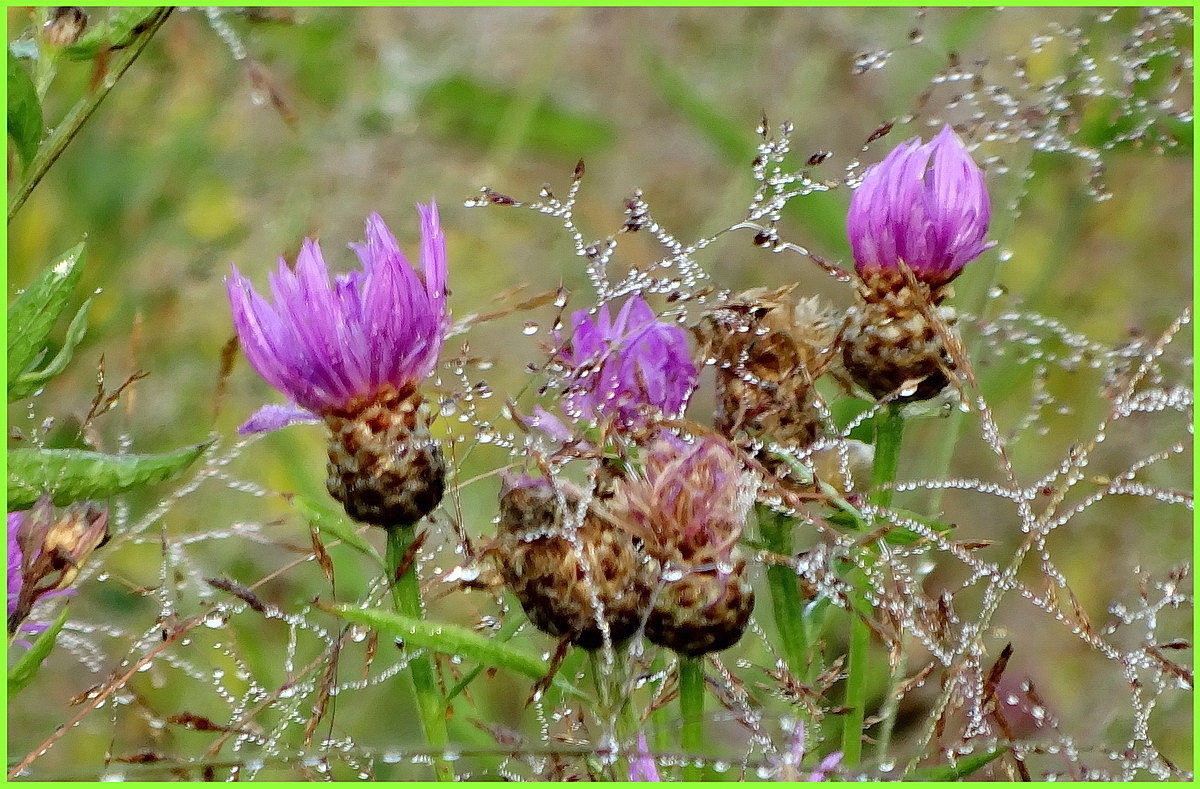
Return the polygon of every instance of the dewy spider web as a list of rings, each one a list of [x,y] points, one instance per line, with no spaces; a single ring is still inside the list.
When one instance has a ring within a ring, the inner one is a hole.
[[[1092,622],[1105,602],[1071,587],[1088,561],[1104,563],[1108,548],[1088,545],[1088,529],[1117,496],[1138,501],[1126,517],[1130,531],[1186,535],[1193,501],[1186,484],[1192,432],[1190,313],[1181,292],[1175,321],[1118,346],[1092,340],[1053,318],[1028,311],[997,287],[980,313],[959,315],[970,363],[984,384],[965,381],[959,458],[978,449],[991,462],[956,475],[901,474],[896,493],[941,496],[964,523],[948,535],[897,507],[865,511],[925,539],[907,546],[877,541],[882,561],[865,561],[859,537],[828,525],[816,511],[799,510],[813,542],[799,557],[756,556],[759,563],[784,561],[834,606],[846,607],[848,590],[836,567],[850,561],[868,575],[878,639],[897,648],[903,632],[907,666],[897,693],[922,713],[910,741],[896,749],[906,759],[935,753],[953,761],[990,748],[1010,728],[1024,768],[1041,778],[1191,777],[1155,747],[1155,715],[1190,721],[1178,690],[1192,688],[1191,669],[1173,657],[1190,628],[1192,601],[1188,568],[1154,567],[1123,580],[1103,625]],[[299,516],[237,518],[219,529],[180,513],[182,503],[224,496],[255,512],[275,497],[240,460],[264,449],[253,440],[217,438],[196,475],[141,517],[118,505],[106,557],[81,573],[82,591],[54,661],[76,660],[89,676],[62,728],[18,760],[16,775],[43,778],[155,776],[257,778],[408,776],[430,759],[412,729],[347,730],[336,712],[342,704],[376,704],[390,716],[407,701],[404,655],[362,628],[343,626],[307,602],[315,597],[380,601],[386,591],[379,571],[340,564],[335,589],[323,582]],[[757,187],[743,218],[712,235],[685,243],[660,224],[640,191],[629,196],[618,232],[593,241],[574,219],[585,176],[580,168],[561,199],[548,187],[528,203],[486,188],[472,203],[530,210],[559,223],[581,260],[593,293],[573,304],[563,288],[457,321],[440,374],[442,421],[456,485],[430,526],[432,537],[419,559],[428,597],[453,601],[465,614],[433,599],[430,616],[471,620],[484,632],[499,633],[516,615],[486,593],[460,591],[455,583],[476,575],[471,539],[488,534],[487,503],[474,493],[494,472],[464,480],[459,475],[469,454],[489,452],[499,466],[520,467],[546,449],[505,418],[507,407],[484,378],[494,362],[470,355],[469,341],[478,329],[518,319],[523,335],[561,328],[564,313],[642,293],[683,324],[732,296],[707,271],[706,249],[721,240],[744,240],[787,258],[811,260],[813,277],[837,267],[786,234],[785,207],[858,183],[864,168],[855,151],[815,152],[797,169],[790,127],[765,124],[753,171]],[[879,127],[868,146],[950,120],[991,155],[981,160],[995,177],[1013,182],[1011,203],[995,210],[1018,222],[1032,174],[1031,151],[1060,151],[1084,161],[1092,199],[1111,196],[1103,177],[1108,152],[1135,143],[1160,154],[1178,146],[1176,122],[1191,121],[1192,52],[1176,43],[1193,25],[1182,10],[1141,9],[1131,30],[1117,29],[1115,13],[1102,13],[1082,26],[1052,25],[1003,62],[981,63],[961,54],[936,74],[905,117]],[[709,715],[724,743],[708,764],[727,777],[774,777],[796,729],[796,715],[830,715],[837,662],[810,686],[800,686],[775,650],[760,606],[745,642],[710,662],[721,707]],[[588,757],[612,739],[612,722],[547,693],[532,703],[538,731],[517,731],[484,717],[485,705],[470,708],[483,740],[452,755],[463,777],[561,778],[590,772]],[[989,675],[1014,617],[1038,617],[1055,637],[1077,642],[1101,702],[1126,695],[1107,731],[1060,715],[1046,683],[1021,680],[989,688]],[[64,737],[98,736],[104,743],[103,766],[78,775],[44,755]],[[670,695],[671,661],[649,650],[636,658],[629,689],[650,702]],[[566,383],[552,343],[530,364],[531,392],[502,394],[549,403]],[[236,552],[249,542],[292,554],[255,583],[236,582]],[[1028,373],[1028,393],[988,398],[984,368],[1007,362]],[[157,584],[143,588],[107,567],[114,555],[157,562]],[[1123,124],[1095,145],[1080,138],[1080,120],[1091,105]],[[664,250],[649,265],[625,265],[619,245],[635,231]],[[1099,412],[1090,436],[1057,435],[1055,417],[1084,407]],[[829,412],[823,444],[848,455],[850,432],[875,412],[870,408],[839,428]],[[1027,58],[1057,47],[1064,63],[1057,75],[1038,83],[1029,76]],[[92,616],[86,600],[109,595],[140,600],[117,617]],[[882,50],[861,55],[858,70],[887,68],[895,52]],[[308,594],[279,599],[271,585],[285,576]],[[866,774],[894,778],[902,763],[864,764]],[[472,667],[451,656],[442,665],[455,680]],[[685,762],[683,755],[657,752],[657,762],[667,770]],[[588,670],[569,658],[563,674],[582,681]],[[284,649],[264,660],[260,640]],[[907,46],[921,45],[921,14]],[[223,576],[234,583],[215,586],[205,579]],[[817,177],[840,164],[839,177]],[[483,699],[483,678],[470,688]]]

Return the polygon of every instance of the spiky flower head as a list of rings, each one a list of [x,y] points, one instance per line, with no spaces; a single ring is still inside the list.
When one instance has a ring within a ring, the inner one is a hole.
[[[363,268],[335,277],[332,284],[318,242],[306,238],[293,271],[282,258],[277,271],[268,277],[274,305],[265,300],[235,266],[226,283],[236,329],[248,361],[262,377],[302,409],[320,417],[334,411],[345,412],[372,401],[385,390],[401,391],[416,385],[430,374],[438,360],[448,322],[446,299],[447,256],[436,204],[418,205],[421,221],[420,271],[414,270],[380,216],[373,213],[366,222],[366,243],[352,245]],[[303,418],[303,413],[275,407],[243,426],[242,433],[273,429]]]
[[[437,506],[444,493],[445,462],[429,430],[432,414],[417,388],[436,365],[449,322],[446,300],[447,252],[435,204],[419,205],[422,238],[419,271],[413,268],[378,214],[368,217],[365,244],[352,244],[363,267],[330,281],[318,243],[306,238],[293,271],[283,259],[269,281],[275,304],[269,304],[235,268],[227,283],[234,323],[248,360],[263,378],[289,397],[296,406],[266,406],[238,430],[243,433],[273,430],[296,421],[324,420],[329,432],[327,489],[353,519],[386,527],[413,525]]]
[[[625,522],[653,535],[663,567],[663,582],[646,625],[646,636],[653,642],[690,656],[728,648],[741,638],[753,607],[754,594],[736,546],[756,488],[727,442],[711,436],[689,442],[664,432],[648,449],[641,473],[617,480],[610,507],[617,522]]]
[[[935,289],[953,280],[967,263],[995,244],[984,241],[990,221],[990,206],[984,175],[948,124],[929,143],[923,144],[918,136],[894,148],[882,161],[868,168],[853,196],[846,224],[857,271],[861,279],[882,278],[899,281],[899,260],[908,265],[918,280]]]
[[[658,320],[653,309],[636,293],[623,305],[614,320],[606,303],[593,320],[585,310],[572,315],[573,336],[562,360],[573,372],[573,380],[564,397],[566,411],[571,416],[597,422],[613,416],[619,426],[627,428],[644,425],[656,412],[669,419],[681,416],[698,379],[698,372],[689,355],[687,336],[682,328]]]
[[[796,297],[793,286],[775,290],[751,289],[706,312],[695,329],[706,354],[717,361],[717,408],[714,427],[726,437],[742,439],[742,434],[801,449],[812,443],[822,430],[813,382],[825,372],[833,358],[832,349],[842,317],[823,305],[817,297]]]

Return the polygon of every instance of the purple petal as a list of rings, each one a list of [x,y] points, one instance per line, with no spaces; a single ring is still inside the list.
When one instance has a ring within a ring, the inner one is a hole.
[[[564,362],[575,371],[574,380],[563,398],[569,414],[595,422],[613,415],[619,423],[628,426],[643,422],[647,409],[656,409],[671,419],[681,416],[698,378],[698,372],[690,357],[686,333],[679,327],[658,321],[652,309],[638,294],[626,302],[612,321],[606,304],[593,321],[584,310],[572,315],[573,334],[570,347],[563,355]]]
[[[436,364],[448,324],[445,290],[447,265],[444,240],[435,206],[420,206],[422,272],[415,271],[378,213],[367,218],[365,243],[353,244],[362,268],[331,280],[318,243],[306,239],[293,270],[283,261],[268,278],[272,303],[261,297],[235,266],[226,282],[234,324],[250,364],[269,383],[306,410],[319,415],[377,395],[383,390],[417,384],[431,373]]]
[[[308,410],[292,405],[282,405],[270,404],[264,406],[257,411],[237,429],[239,435],[269,432],[283,428],[295,423],[313,423],[322,421],[320,417]]]
[[[657,769],[657,765],[652,755],[650,754],[644,734],[639,732],[635,757],[629,761],[629,780],[635,782],[661,782],[660,774]]]

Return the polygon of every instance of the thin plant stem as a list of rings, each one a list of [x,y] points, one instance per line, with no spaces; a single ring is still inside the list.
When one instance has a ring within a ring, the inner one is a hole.
[[[703,712],[705,687],[703,657],[686,657],[681,655],[678,662],[680,711],[682,720],[681,739],[682,750],[688,756],[683,768],[683,780],[688,781],[703,781],[703,768],[694,765],[693,759],[704,752]]]
[[[439,754],[444,753],[448,740],[445,707],[438,685],[433,659],[427,652],[412,656],[409,663],[419,713],[427,744],[434,753],[432,761],[436,778],[440,781],[454,781],[454,774],[450,763]],[[423,617],[417,562],[413,561],[407,571],[397,579],[392,587],[393,603],[398,613],[417,618]],[[416,532],[413,527],[393,527],[387,530],[386,565],[392,573],[399,565],[415,538]]]
[[[887,688],[887,695],[880,713],[879,731],[876,737],[876,751],[879,759],[883,762],[890,747],[899,707],[899,698],[896,693],[897,686],[902,681],[907,670],[908,663],[906,654],[902,654],[889,674]]]
[[[589,653],[593,677],[599,697],[600,709],[607,719],[605,723],[611,725],[621,755],[615,764],[614,780],[622,780],[630,774],[630,762],[629,754],[636,743],[638,725],[634,711],[632,694],[625,686],[628,675],[627,655],[614,648],[611,665],[604,651],[598,650]]]
[[[804,605],[799,590],[796,573],[790,566],[772,565],[766,571],[776,627],[780,640],[779,646],[792,675],[803,681],[807,680],[807,655],[808,641],[804,619]],[[760,505],[756,507],[761,538],[768,551],[784,556],[791,556],[793,548],[792,531],[795,520]]]
[[[129,67],[135,61],[158,30],[172,13],[174,7],[155,7],[139,25],[139,31],[121,53],[95,91],[82,98],[56,127],[34,157],[22,182],[14,192],[8,206],[8,221],[10,222],[51,167],[60,157],[66,148]]]
[[[876,418],[883,418],[883,422],[877,422],[876,443],[876,464],[873,471],[873,503],[881,507],[890,506],[893,494],[890,484],[895,481],[903,436],[904,422],[898,406],[889,407]],[[887,695],[881,713],[880,729],[876,741],[876,754],[882,761],[889,748],[899,706],[894,690],[903,677],[907,666],[906,656],[902,650],[900,658],[890,671],[886,691]]]
[[[848,710],[844,718],[842,744],[843,764],[849,767],[856,766],[861,757],[863,726],[865,715],[867,673],[870,669],[869,656],[870,630],[860,613],[853,611],[851,615],[850,642],[846,691],[846,706]],[[866,583],[862,572],[856,572],[854,580],[855,585]],[[859,591],[856,607],[865,604]]]
[[[864,592],[867,581],[865,571],[856,571],[852,580],[858,590],[854,600],[854,608],[859,610],[851,612],[849,661],[845,703],[848,711],[845,717],[842,742],[843,763],[849,766],[857,765],[861,756],[863,727],[867,697],[867,681],[870,670],[870,629],[864,617],[871,612]],[[875,417],[875,460],[873,469],[871,503],[880,508],[891,506],[892,496],[891,483],[895,481],[904,427],[904,421],[898,405],[885,406]]]

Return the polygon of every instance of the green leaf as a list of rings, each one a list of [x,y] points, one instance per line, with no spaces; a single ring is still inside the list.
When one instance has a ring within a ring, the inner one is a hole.
[[[518,608],[517,612],[511,612],[507,615],[501,628],[492,639],[498,643],[505,643],[511,640],[516,633],[527,621]],[[446,702],[451,701],[470,685],[484,670],[484,665],[478,665],[469,672],[446,693]]]
[[[377,551],[365,538],[358,534],[353,523],[339,510],[326,506],[303,494],[292,494],[289,501],[311,525],[315,526],[322,532],[373,558],[382,568],[385,564]]]
[[[748,161],[752,156],[757,142],[750,133],[751,124],[742,125],[731,120],[726,113],[696,91],[685,76],[673,70],[668,63],[648,52],[643,58],[646,70],[652,82],[665,102],[690,122],[695,129],[728,161],[738,163]]]
[[[27,372],[43,353],[48,336],[66,305],[81,276],[82,268],[79,263],[84,247],[82,241],[41,272],[37,279],[10,304],[7,315],[8,339],[7,343],[8,387],[12,386],[19,376]]]
[[[177,476],[195,461],[211,442],[206,442],[169,453],[151,454],[111,455],[76,449],[51,449],[17,448],[8,451],[8,507],[10,511],[29,507],[44,493],[51,493],[55,505],[62,506],[78,500],[104,498],[141,486],[165,481]]]
[[[1006,747],[982,753],[969,756],[960,760],[954,765],[918,769],[904,777],[903,781],[953,781],[968,777],[974,773],[1010,750]]]
[[[110,16],[105,20],[93,25],[73,44],[63,49],[63,54],[68,58],[74,60],[91,60],[103,49],[120,49],[128,45],[157,11],[157,7],[124,7],[117,9],[109,9]]]
[[[388,635],[417,646],[512,670],[536,680],[544,678],[549,670],[549,664],[516,648],[457,625],[429,622],[382,609],[365,609],[353,606],[336,606],[329,609],[348,620],[370,626]],[[586,699],[584,694],[559,675],[555,676],[553,683],[570,694]]]
[[[42,369],[21,374],[9,388],[8,399],[10,403],[27,396],[35,391],[49,380],[64,371],[73,356],[74,349],[81,341],[87,329],[87,314],[93,299],[89,298],[81,307],[69,325],[63,344],[54,358]]]
[[[67,620],[67,608],[64,608],[54,623],[38,637],[31,647],[8,671],[7,692],[10,698],[28,685],[38,672],[43,662],[53,649],[58,635]]]
[[[43,133],[43,119],[41,107],[33,81],[28,73],[10,50],[8,56],[7,97],[8,131],[26,168],[37,153]]]

